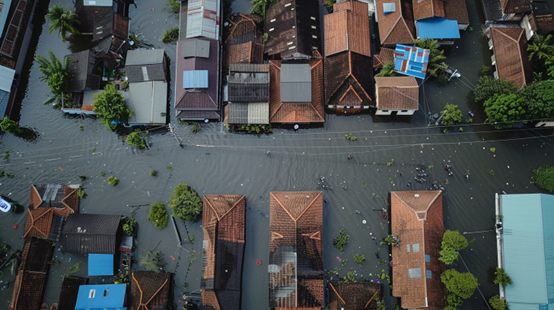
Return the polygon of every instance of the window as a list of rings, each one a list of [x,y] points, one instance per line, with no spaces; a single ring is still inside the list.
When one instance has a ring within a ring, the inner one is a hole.
[[[426,278],[431,279],[432,279],[432,271],[430,270],[426,270]]]
[[[107,297],[109,293],[109,289],[105,289],[107,290],[104,290],[104,297]]]
[[[407,251],[409,254],[410,250],[410,245],[409,244],[405,245],[407,246]]]
[[[91,289],[89,292],[89,294],[88,298],[94,298],[95,296],[95,289]]]
[[[413,268],[408,270],[409,274],[409,278],[421,278],[421,269],[419,268]]]
[[[419,244],[413,244],[412,246],[413,252],[419,252]]]
[[[426,263],[430,263],[430,255],[427,255],[426,253],[425,257],[425,261]]]

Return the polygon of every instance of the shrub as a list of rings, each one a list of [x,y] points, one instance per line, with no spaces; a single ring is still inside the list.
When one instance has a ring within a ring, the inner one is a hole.
[[[512,284],[513,283],[511,278],[510,277],[505,271],[503,268],[501,268],[497,267],[495,273],[496,277],[494,281],[495,284],[498,284],[504,287],[508,284]]]
[[[364,265],[365,261],[365,256],[363,255],[355,254],[354,257],[355,262],[360,265],[361,268]]]
[[[133,217],[126,219],[124,224],[123,227],[123,232],[128,236],[132,236],[134,231],[135,226],[137,222],[135,218]]]
[[[165,31],[161,38],[162,42],[166,44],[173,43],[177,42],[179,37],[179,29],[178,27],[174,27],[170,29]]]
[[[445,284],[447,291],[448,291],[447,300],[449,306],[457,307],[461,305],[464,299],[467,299],[471,297],[479,284],[476,278],[472,274],[468,272],[464,273],[459,272],[454,269],[447,269],[441,276],[441,282]]]
[[[345,246],[349,241],[350,236],[345,234],[345,229],[343,228],[342,227],[339,231],[339,236],[333,239],[333,246],[338,249],[341,253],[342,255],[344,252],[344,248]]]
[[[355,274],[353,271],[349,271],[345,277],[343,278],[345,282],[354,282],[356,281]]]
[[[240,131],[246,131],[247,133],[260,134],[267,134],[272,133],[272,128],[270,124],[264,125],[263,124],[259,125],[254,125],[248,124],[246,125],[242,124],[235,127],[235,130]]]
[[[169,202],[169,206],[172,212],[172,216],[183,220],[191,222],[195,222],[199,220],[202,209],[202,201],[195,190],[189,187],[187,184],[181,183],[176,186],[173,194]]]
[[[82,266],[82,262],[79,262],[74,265],[68,268],[68,274],[71,275],[77,273],[80,269],[81,264]]]
[[[149,221],[155,224],[156,228],[160,229],[160,230],[164,229],[167,225],[168,219],[168,214],[165,207],[165,204],[158,202],[159,203],[155,203],[151,206],[150,211],[148,218]]]
[[[158,173],[158,171],[157,170],[153,170],[150,172],[150,176],[155,177],[157,177]]]
[[[18,123],[12,120],[11,120],[6,116],[4,116],[4,119],[0,123],[0,127],[4,132],[9,133],[15,135],[21,134],[22,130]]]
[[[450,104],[446,104],[444,108],[443,112],[446,111],[446,112],[442,120],[445,126],[446,125],[455,125],[461,123],[463,119],[463,116],[457,105]]]
[[[385,240],[380,242],[380,245],[387,245],[391,246],[395,244],[396,242],[396,241],[392,235],[389,235],[384,239]]]
[[[100,176],[104,177],[106,175],[105,171],[101,171],[100,174]]]
[[[554,167],[545,165],[533,170],[533,183],[538,187],[546,190],[550,192],[554,192]]]
[[[458,251],[465,249],[468,246],[468,242],[466,238],[456,230],[456,231],[447,230],[443,235],[441,243],[440,257],[438,259],[443,262],[447,265],[451,265],[457,260],[459,256]]]
[[[140,265],[141,265],[148,271],[154,271],[159,272],[160,268],[161,268],[166,265],[166,264],[163,253],[160,251],[149,251],[140,257]]]
[[[129,145],[139,147],[144,148],[146,145],[144,140],[138,132],[133,132],[127,136],[126,141]]]
[[[109,177],[108,178],[108,184],[112,186],[114,186],[118,185],[119,181],[119,179],[117,177],[111,176]]]
[[[504,298],[499,296],[500,295],[494,295],[489,299],[489,303],[492,308],[496,310],[503,310],[508,309],[508,304]]]

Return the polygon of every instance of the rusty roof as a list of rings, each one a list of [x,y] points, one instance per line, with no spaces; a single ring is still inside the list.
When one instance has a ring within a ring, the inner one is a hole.
[[[329,56],[341,52],[350,51],[370,57],[371,56],[370,37],[370,32],[368,12],[368,7],[367,3],[356,1],[347,1],[334,4],[334,8],[335,12],[324,16],[325,50],[325,56]]]
[[[239,13],[228,16],[230,17],[227,20],[230,26],[225,27],[224,44],[232,44],[243,43],[246,41],[253,41],[262,44],[263,42],[263,35],[259,26],[260,23],[263,22],[263,17],[257,14],[243,14]]]
[[[390,48],[380,48],[380,53],[373,56],[373,67],[376,68],[381,68],[388,62],[392,62],[394,59],[394,49]]]
[[[415,78],[406,76],[402,77],[375,77],[376,93],[376,107],[380,110],[418,110],[419,106],[419,87]]]
[[[392,246],[393,272],[394,285],[393,296],[401,298],[401,307],[408,308],[443,309],[445,296],[444,287],[440,280],[440,275],[444,269],[444,265],[438,260],[442,235],[444,231],[442,201],[442,191],[403,191],[401,192],[391,192],[391,225],[392,235],[399,239],[398,246]]]
[[[19,266],[20,270],[34,271],[41,272],[47,272],[49,268],[49,264],[53,252],[53,248],[54,242],[50,240],[41,238],[34,237],[30,237],[25,241],[23,249],[21,256],[21,262]]]
[[[515,83],[518,90],[532,80],[532,66],[527,57],[527,41],[524,28],[503,28],[491,27],[492,39],[496,61],[496,66],[498,73],[498,77]]]
[[[412,0],[413,10],[414,19],[417,21],[422,19],[434,17],[445,17],[444,0]],[[459,1],[461,0],[454,0]]]
[[[377,14],[379,22],[378,24],[380,41],[382,45],[407,44],[413,44],[415,37],[415,27],[413,19],[413,14],[411,0],[375,0]],[[394,3],[396,8],[394,12],[389,13],[385,15],[383,9],[383,5],[386,3]]]
[[[382,284],[378,283],[363,282],[359,283],[349,283],[342,281],[332,281],[328,283],[328,290],[329,294],[328,301],[328,306],[329,310],[358,309],[377,309],[377,301],[383,299]]]
[[[500,0],[503,14],[520,13],[527,12],[531,11],[531,1],[529,0]]]
[[[128,310],[143,310],[154,309],[158,310],[167,309],[171,302],[169,299],[171,290],[172,280],[172,273],[164,272],[140,271],[134,271],[132,274],[132,279],[130,284],[131,292],[130,291]]]
[[[76,305],[77,297],[80,285],[84,285],[88,284],[89,279],[80,277],[70,276],[65,276],[63,280],[58,301],[58,310],[74,310]]]
[[[554,21],[553,14],[549,14],[541,15],[530,14],[529,17],[529,21],[532,27],[538,34],[542,35],[546,35],[550,33],[554,32]]]
[[[270,192],[270,238],[269,273],[269,304],[271,308],[288,307],[322,307],[324,303],[323,270],[322,225],[323,207],[323,192]]]
[[[281,101],[281,68],[282,62],[279,60],[270,60],[270,123],[323,123],[325,120],[324,110],[323,77],[323,59],[313,59],[309,61],[311,76],[311,102],[298,103]]]
[[[19,270],[17,274],[9,309],[12,310],[36,310],[41,308],[42,300],[48,274],[44,272],[37,272],[33,271]]]
[[[334,55],[325,58],[325,105],[356,106],[374,106],[373,99],[374,93],[372,75],[373,77],[372,62],[372,58],[349,51],[347,52]]]
[[[469,25],[469,18],[467,6],[466,1],[454,0],[444,0],[444,14],[446,19],[453,20],[457,20],[458,24],[465,25]]]

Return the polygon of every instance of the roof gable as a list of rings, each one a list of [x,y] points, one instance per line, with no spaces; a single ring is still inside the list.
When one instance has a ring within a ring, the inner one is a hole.
[[[377,100],[377,109],[382,110],[417,110],[419,107],[419,87],[415,78],[413,77],[375,77]]]
[[[242,195],[204,195],[203,200],[206,205],[211,208],[216,216],[217,220],[219,221],[225,216],[234,208],[246,198]]]
[[[130,297],[130,309],[136,310],[144,308],[145,309],[167,309],[169,302],[169,298],[171,286],[171,282],[172,274],[167,272],[136,271],[132,273]]]
[[[412,2],[413,6],[414,18],[416,21],[427,18],[434,17],[445,17],[444,0],[413,0]]]
[[[330,310],[357,309],[370,309],[377,308],[377,301],[383,299],[382,284],[365,282],[359,283],[349,283],[341,281],[332,281],[328,283],[329,299],[328,306]]]
[[[500,1],[502,8],[502,12],[505,14],[518,13],[527,12],[531,11],[531,1],[529,0],[500,0]]]
[[[330,56],[325,58],[325,69],[327,73],[325,77],[325,104],[330,105],[340,105],[344,106],[361,105],[373,105],[373,92],[372,72],[373,74],[371,59],[366,56],[355,53],[350,52]]]
[[[415,28],[413,22],[413,16],[411,4],[411,1],[397,0],[376,0],[376,10],[379,22],[378,24],[380,41],[382,45],[405,44],[413,44],[413,40],[415,39]],[[383,7],[385,3],[395,3],[395,11],[385,14]]]
[[[276,203],[285,210],[286,213],[290,216],[293,221],[298,221],[303,214],[313,205],[322,194],[321,192],[271,192],[270,195],[274,198]]]
[[[51,208],[40,208],[38,209],[28,209],[25,227],[25,231],[23,235],[23,238],[34,236],[44,238],[48,238],[49,236],[52,223],[53,213]]]
[[[325,15],[324,19],[325,39],[325,56],[327,56],[345,51],[352,51],[367,56],[371,56],[369,25],[369,18],[367,14],[368,9],[366,3],[355,1],[350,2],[348,1],[335,4],[334,7],[335,12],[331,14]]]

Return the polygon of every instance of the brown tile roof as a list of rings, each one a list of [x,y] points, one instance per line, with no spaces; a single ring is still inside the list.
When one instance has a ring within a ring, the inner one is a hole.
[[[328,283],[328,290],[329,294],[328,301],[328,305],[329,310],[360,309],[377,309],[377,300],[383,300],[382,284],[378,283],[363,282],[361,283],[349,283],[341,281],[332,281]]]
[[[334,5],[335,13],[329,14],[324,16],[325,50],[325,56],[331,55],[345,51],[350,51],[370,57],[371,55],[369,21],[367,4],[362,2],[354,1],[346,1]]]
[[[376,8],[378,19],[379,34],[381,45],[408,44],[413,44],[413,40],[415,39],[415,28],[413,20],[413,14],[411,0],[376,0]],[[385,15],[383,9],[383,4],[392,2],[395,3],[396,9],[395,11]]]
[[[228,68],[229,64],[236,63],[263,63],[263,34],[259,24],[263,21],[262,17],[256,14],[251,14],[245,15],[240,13],[235,15],[231,15],[228,20],[229,26],[224,28],[225,32],[224,37],[225,37],[223,59],[223,67]]]
[[[465,0],[445,0],[444,3],[445,18],[451,20],[457,20],[458,24],[465,25],[469,25],[469,17],[468,12],[467,5]]]
[[[404,191],[402,192],[391,192],[391,224],[392,234],[400,240],[397,246],[392,246],[393,272],[393,296],[401,298],[401,307],[406,308],[422,308],[434,310],[444,309],[445,296],[444,287],[440,280],[440,275],[444,269],[444,265],[438,260],[442,235],[444,231],[442,201],[442,191]],[[430,258],[426,263],[426,256]]]
[[[282,62],[279,60],[270,60],[270,123],[323,123],[325,119],[323,101],[324,103],[323,84],[323,60],[316,60],[312,59],[309,63],[311,68],[312,95],[311,96],[312,99],[310,103],[290,103],[281,101],[280,81],[281,73],[281,66]]]
[[[325,58],[325,105],[356,106],[374,106],[373,98],[374,94],[372,77],[373,73],[372,66],[372,58],[355,53],[349,52],[337,54]]]
[[[271,308],[288,307],[317,307],[321,308],[324,304],[322,228],[323,202],[323,196],[321,192],[270,192],[270,235],[269,276],[269,304]]]
[[[112,6],[100,7],[102,6],[85,6],[83,2],[79,0],[75,3],[76,13],[78,16],[80,23],[78,26],[78,28],[82,34],[92,34],[94,27],[94,20],[102,17],[113,12]]]
[[[25,241],[21,257],[21,264],[19,265],[19,269],[22,270],[42,272],[47,272],[49,268],[49,264],[53,251],[53,246],[54,242],[50,240],[35,237],[31,237]]]
[[[376,107],[380,110],[418,110],[419,106],[419,87],[415,77],[375,77],[376,89]]]
[[[225,46],[224,62],[224,66],[228,67],[229,64],[242,63],[262,63],[263,59],[263,45],[256,43],[251,42],[253,41],[249,41],[243,43],[232,45]]]
[[[491,27],[492,39],[496,61],[496,66],[499,78],[508,80],[515,83],[518,90],[532,80],[532,67],[527,56],[527,41],[524,28],[501,28]]]
[[[63,280],[59,297],[58,306],[58,310],[74,310],[76,305],[77,297],[80,285],[84,285],[88,284],[89,278],[84,278],[72,276],[65,276]]]
[[[445,17],[444,0],[412,0],[413,7],[413,11],[414,19],[417,20],[434,17]],[[456,0],[459,1],[461,0]]]
[[[56,215],[66,218],[71,214],[78,213],[80,201],[77,191],[78,191],[78,187],[74,186],[65,186],[49,184],[50,185],[31,185],[29,208],[35,210],[45,208],[50,209]],[[46,202],[42,200],[42,196],[49,198]],[[36,217],[36,214],[32,215]]]
[[[41,308],[42,301],[44,290],[48,275],[44,272],[39,272],[19,270],[15,280],[14,289],[9,309],[12,310],[36,310]]]
[[[529,0],[500,0],[500,1],[502,8],[502,12],[505,14],[515,13],[519,13],[531,11],[531,1]]]
[[[27,214],[23,238],[31,237],[35,237],[48,238],[50,234],[53,216],[53,208],[48,208],[30,209],[29,207]]]
[[[386,63],[394,60],[394,49],[390,48],[381,48],[380,53],[376,55],[373,56],[373,67],[376,68],[382,68]]]
[[[171,304],[169,299],[171,290],[172,279],[172,274],[167,272],[137,271],[132,272],[132,280],[130,285],[131,289],[130,298],[128,308],[130,310],[155,309],[157,310],[168,309],[168,305]]]
[[[553,14],[539,15],[530,14],[529,19],[532,29],[534,29],[538,34],[542,35],[546,35],[550,33],[554,32],[554,21]]]

